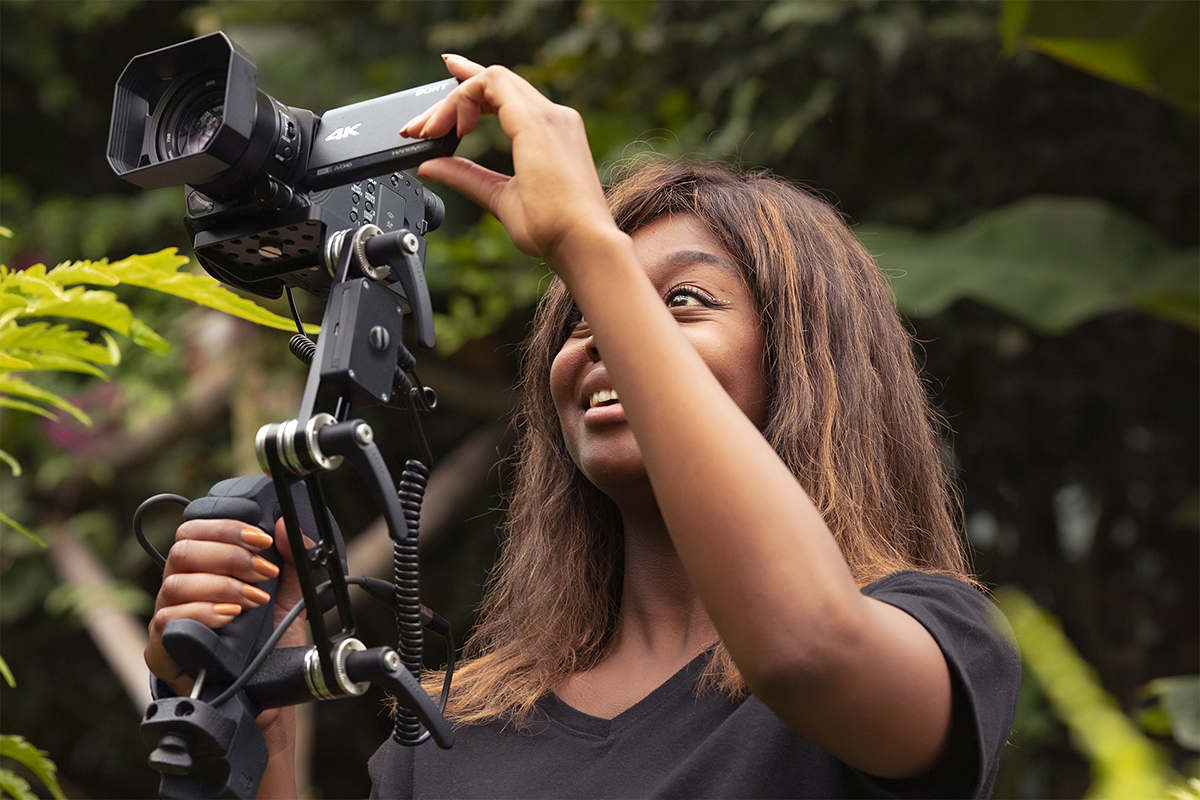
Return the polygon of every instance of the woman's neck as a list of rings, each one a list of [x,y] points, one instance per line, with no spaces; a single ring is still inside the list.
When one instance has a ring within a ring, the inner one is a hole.
[[[716,631],[684,572],[666,529],[657,513],[634,515],[622,510],[625,544],[625,562],[620,614],[607,654],[599,664],[566,680],[555,691],[561,699],[578,710],[600,717],[612,718],[644,698],[717,641]]]
[[[620,613],[613,649],[627,648],[637,650],[650,658],[674,660],[686,653],[688,661],[716,640],[716,632],[689,580],[661,517],[655,508],[652,513],[622,514],[625,546],[625,561]]]

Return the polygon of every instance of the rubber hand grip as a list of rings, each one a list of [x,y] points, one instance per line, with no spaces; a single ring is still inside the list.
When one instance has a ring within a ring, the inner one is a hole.
[[[274,596],[278,577],[254,584],[272,596],[272,600],[257,608],[243,610],[231,623],[216,631],[219,642],[216,663],[203,653],[206,647],[190,647],[187,640],[176,640],[170,645],[164,637],[164,646],[180,666],[194,676],[201,667],[209,670],[209,677],[228,682],[240,674],[269,637],[274,627]],[[253,475],[224,480],[214,485],[207,496],[194,501],[185,508],[184,519],[233,519],[252,525],[272,536],[280,511],[275,489],[270,476]],[[272,546],[256,554],[281,568],[282,559],[277,548]]]

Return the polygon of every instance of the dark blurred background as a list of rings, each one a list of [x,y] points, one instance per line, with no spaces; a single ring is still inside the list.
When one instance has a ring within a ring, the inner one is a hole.
[[[104,158],[114,84],[132,56],[218,29],[228,32],[258,63],[260,88],[288,105],[323,111],[444,77],[442,51],[514,67],[555,99],[582,111],[601,172],[642,150],[716,156],[792,177],[838,204],[891,277],[901,310],[914,332],[927,384],[952,433],[946,442],[963,494],[963,528],[984,583],[1019,590],[1049,614],[1031,629],[1014,622],[1028,658],[1020,709],[995,794],[1007,798],[1104,796],[1106,769],[1156,771],[1165,782],[1197,775],[1196,673],[1200,672],[1200,362],[1198,348],[1200,205],[1196,2],[690,2],[546,0],[542,2],[180,2],[133,0],[0,0],[0,226],[0,260],[11,269],[177,248],[188,254],[181,189],[142,192],[114,177]],[[158,785],[136,731],[140,715],[96,640],[87,609],[101,602],[144,623],[159,576],[129,534],[133,509],[152,493],[202,494],[218,479],[255,470],[250,444],[258,425],[294,416],[305,371],[287,352],[285,335],[143,290],[120,289],[121,298],[174,346],[165,358],[129,345],[107,383],[50,373],[44,384],[92,412],[92,428],[2,409],[3,448],[25,467],[19,477],[0,464],[3,512],[50,542],[44,551],[7,527],[0,531],[0,627],[16,687],[0,686],[0,732],[22,735],[50,754],[71,797],[149,797]],[[419,370],[443,401],[424,421],[437,462],[423,540],[423,601],[451,619],[462,641],[497,544],[513,375],[545,269],[509,245],[497,223],[447,191],[447,223],[429,238],[428,276],[438,317],[439,350],[421,357]],[[316,708],[308,769],[314,798],[366,795],[365,761],[389,730],[378,695]],[[370,547],[373,513],[341,474],[330,479],[332,503],[361,569],[380,569]],[[410,424],[399,411],[369,414],[393,467],[418,452]],[[495,123],[485,123],[458,152],[505,170],[510,156]],[[1073,701],[1053,685],[1058,669],[1076,668],[1104,692]],[[383,644],[394,636],[388,616],[364,605],[363,637]],[[177,519],[164,510],[146,525],[163,548]],[[78,559],[99,569],[102,589],[80,590]],[[1120,736],[1088,721],[1100,706],[1123,721]],[[310,298],[302,312],[317,323],[321,307]],[[1121,758],[1146,746],[1150,762]],[[1067,640],[1042,647],[1058,625]]]

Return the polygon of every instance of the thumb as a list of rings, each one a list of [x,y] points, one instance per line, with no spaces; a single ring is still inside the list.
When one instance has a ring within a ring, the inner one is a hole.
[[[275,528],[275,542],[283,563],[276,589],[276,606],[285,610],[292,608],[303,595],[297,572],[295,555],[292,550],[283,518],[277,520]],[[306,536],[302,536],[305,547],[311,546],[315,543]]]
[[[432,180],[448,186],[499,218],[504,219],[498,212],[500,196],[504,189],[513,179],[510,177],[483,167],[467,159],[459,157],[444,157],[429,160],[421,164],[417,174],[419,178]]]

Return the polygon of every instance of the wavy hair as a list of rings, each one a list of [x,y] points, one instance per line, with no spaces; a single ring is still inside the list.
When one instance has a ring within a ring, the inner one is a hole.
[[[893,572],[909,569],[948,574],[974,584],[956,526],[957,500],[942,458],[935,417],[919,379],[910,336],[898,318],[892,296],[875,263],[830,204],[767,171],[743,173],[722,165],[652,161],[626,167],[609,189],[610,208],[617,225],[629,235],[664,215],[691,214],[706,224],[738,265],[761,313],[770,401],[763,433],[819,509],[860,586]],[[523,725],[540,698],[572,674],[592,667],[604,657],[618,618],[624,553],[621,520],[615,504],[586,480],[567,452],[549,389],[550,363],[566,339],[572,301],[561,281],[555,280],[541,302],[524,349],[514,479],[501,553],[485,591],[479,622],[466,649],[467,660],[457,672],[448,712],[462,725],[502,717]],[[740,696],[747,689],[728,651],[719,643],[701,685]]]

